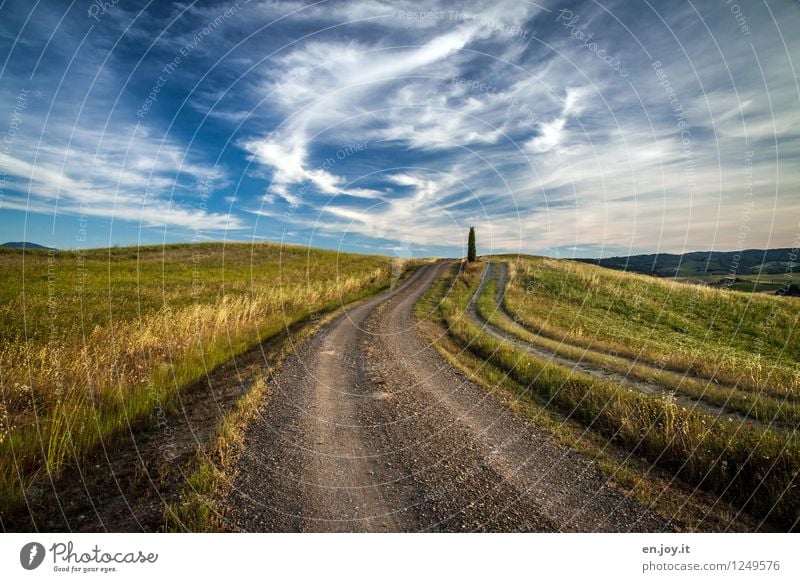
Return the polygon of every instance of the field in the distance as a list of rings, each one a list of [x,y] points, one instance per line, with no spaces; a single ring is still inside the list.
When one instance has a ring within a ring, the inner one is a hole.
[[[666,253],[612,257],[600,259],[579,259],[582,261],[618,270],[624,270],[663,277],[684,277],[710,275],[724,276],[729,275],[781,275],[795,271],[796,251],[790,248],[767,249],[750,249],[738,251],[698,251],[681,254]]]
[[[800,337],[798,303],[792,298],[741,294],[581,265],[573,262],[532,259],[512,266],[511,282],[506,302],[511,311],[532,327],[549,329],[583,345],[595,345],[657,364],[742,386],[759,393],[764,392],[791,399],[800,398]]]
[[[65,465],[79,463],[103,440],[127,428],[130,423],[174,406],[178,391],[217,366],[301,320],[379,290],[390,282],[391,266],[389,258],[268,244],[225,244],[212,243],[67,251],[0,249],[0,515],[21,503],[23,490],[47,476],[56,478]]]
[[[679,281],[744,292],[794,294],[800,293],[800,274],[797,270],[797,250],[789,248],[763,250],[755,249],[736,251],[705,251],[691,252],[680,255],[668,253],[614,257],[599,259],[578,259],[581,261],[613,269],[674,279]]]

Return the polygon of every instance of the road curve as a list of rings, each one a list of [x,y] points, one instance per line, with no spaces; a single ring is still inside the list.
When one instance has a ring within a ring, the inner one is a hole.
[[[423,266],[396,289],[349,308],[296,350],[271,379],[268,400],[247,429],[242,452],[232,472],[232,485],[222,502],[222,518],[231,531],[664,531],[672,529],[666,520],[607,485],[607,481],[590,461],[561,445],[449,365],[421,334],[412,308],[422,294],[447,268],[446,262]]]

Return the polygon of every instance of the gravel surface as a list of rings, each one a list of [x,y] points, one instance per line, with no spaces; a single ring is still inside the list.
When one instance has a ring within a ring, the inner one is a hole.
[[[448,266],[443,262],[425,266],[392,291],[350,308],[297,349],[271,380],[269,399],[247,430],[243,450],[234,468],[232,485],[222,502],[228,528],[238,531],[670,531],[667,521],[611,487],[590,461],[562,445],[451,367],[426,340],[413,316],[413,304]]]

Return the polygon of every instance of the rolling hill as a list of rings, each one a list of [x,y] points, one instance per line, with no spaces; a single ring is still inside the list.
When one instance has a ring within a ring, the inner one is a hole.
[[[665,277],[691,277],[712,275],[727,276],[768,274],[777,275],[794,270],[792,258],[796,258],[796,250],[788,248],[768,249],[770,250],[752,249],[737,251],[700,251],[681,254],[671,254],[665,253],[622,256],[598,259],[577,259],[580,261],[614,269]]]
[[[22,241],[22,242],[17,241],[15,242],[9,242],[3,243],[0,247],[12,248],[17,249],[23,249],[30,248],[28,249],[47,250],[51,250],[51,247],[47,247],[36,243]]]

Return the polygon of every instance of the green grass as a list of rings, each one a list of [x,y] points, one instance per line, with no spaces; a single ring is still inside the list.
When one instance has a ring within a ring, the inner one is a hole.
[[[789,298],[735,293],[601,268],[576,262],[530,257],[511,262],[511,276],[504,304],[512,316],[535,333],[604,352],[621,354],[654,365],[787,400],[800,400],[800,333],[796,300]]]
[[[755,292],[757,293],[771,291],[773,292],[785,287],[785,284],[779,282],[765,281],[754,278],[746,278],[742,281],[738,281],[730,286],[729,289],[737,291],[750,292]]]
[[[563,445],[589,458],[597,469],[609,480],[609,485],[634,497],[645,506],[657,512],[683,530],[692,531],[751,531],[756,527],[751,520],[740,514],[728,504],[719,502],[717,498],[700,492],[691,487],[681,487],[668,472],[660,469],[648,461],[612,445],[606,437],[561,414],[537,393],[513,379],[508,372],[464,349],[446,333],[442,333],[445,323],[437,304],[447,292],[451,279],[446,276],[441,278],[428,290],[415,307],[417,318],[431,320],[433,324],[427,334],[437,350],[447,361],[515,412],[523,415],[538,427],[544,428]],[[423,324],[421,330],[427,330]]]
[[[800,443],[798,439],[744,425],[717,421],[704,414],[681,408],[671,397],[658,398],[635,392],[621,386],[542,361],[486,334],[465,315],[466,306],[477,288],[482,264],[473,268],[467,267],[454,281],[448,293],[439,303],[439,310],[452,338],[477,357],[508,373],[513,380],[535,392],[542,401],[617,445],[655,464],[684,481],[725,499],[733,505],[785,528],[793,527],[800,514],[796,481],[800,465]]]
[[[82,463],[98,444],[134,424],[152,422],[154,410],[174,410],[178,391],[222,363],[316,313],[329,311],[385,287],[391,279],[390,258],[267,244],[202,244],[64,252],[0,250],[0,299],[0,514],[19,505],[22,492],[44,474],[56,478],[67,463]]]
[[[572,345],[535,334],[518,325],[495,304],[495,294],[497,290],[497,280],[488,281],[476,303],[477,312],[485,320],[494,326],[530,344],[570,360],[585,362],[603,370],[617,373],[636,381],[657,385],[666,390],[671,390],[697,400],[704,401],[728,411],[748,416],[768,425],[773,425],[776,430],[791,430],[800,423],[800,403],[787,402],[764,395],[754,394],[750,391],[721,385],[712,381],[696,378],[683,374],[645,365],[626,359]]]

